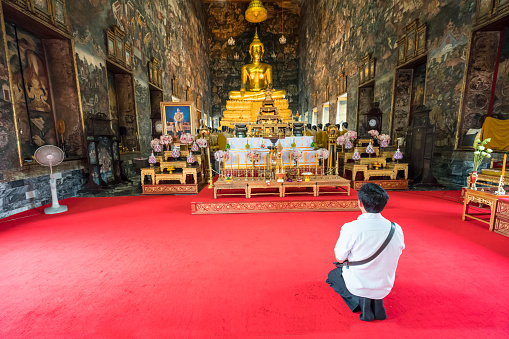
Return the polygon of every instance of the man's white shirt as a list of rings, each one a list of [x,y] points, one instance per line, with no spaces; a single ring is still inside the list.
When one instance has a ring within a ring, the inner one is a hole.
[[[382,299],[389,294],[393,286],[395,278],[395,273],[400,255],[405,246],[403,232],[400,226],[396,224],[396,229],[392,239],[384,250],[373,260],[366,264],[358,266],[343,267],[343,277],[350,293],[362,297],[373,299]],[[379,249],[389,234],[391,226],[391,222],[383,217],[378,213],[363,213],[354,221],[344,224],[341,229],[340,236],[335,247],[335,255],[338,260],[359,261],[367,259]]]

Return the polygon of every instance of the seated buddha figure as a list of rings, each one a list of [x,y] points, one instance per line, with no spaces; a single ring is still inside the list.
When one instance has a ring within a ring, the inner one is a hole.
[[[250,53],[252,63],[243,66],[241,73],[241,87],[240,91],[229,91],[229,98],[232,100],[261,101],[265,99],[265,95],[264,90],[268,89],[272,89],[272,66],[261,62],[264,52],[264,46],[260,40],[256,31],[254,39],[250,45],[249,53]],[[284,90],[272,90],[272,99],[284,99],[286,93]],[[246,90],[247,82],[250,82],[247,88]]]

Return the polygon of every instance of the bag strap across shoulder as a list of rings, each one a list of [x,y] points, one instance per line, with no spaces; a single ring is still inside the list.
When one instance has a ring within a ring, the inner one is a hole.
[[[376,258],[386,247],[391,240],[395,232],[395,223],[391,221],[391,229],[387,237],[384,242],[381,246],[373,255],[368,258],[364,260],[351,262],[346,261],[344,262],[345,266],[357,266],[362,265],[368,263]]]

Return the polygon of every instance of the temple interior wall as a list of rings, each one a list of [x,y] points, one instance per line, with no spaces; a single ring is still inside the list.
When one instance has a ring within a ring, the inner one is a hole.
[[[203,112],[208,114],[211,108],[208,32],[205,8],[201,0],[117,0],[90,1],[90,0],[65,1],[70,39],[50,39],[42,36],[39,43],[37,32],[32,32],[30,27],[23,27],[23,24],[16,24],[22,33],[18,35],[21,49],[17,49],[15,36],[9,32],[11,18],[3,14],[6,27],[0,35],[0,88],[7,89],[11,97],[0,96],[0,217],[19,212],[24,209],[33,208],[49,202],[48,168],[41,168],[30,159],[37,145],[34,145],[27,133],[20,133],[21,128],[30,128],[30,119],[23,116],[22,75],[26,76],[30,68],[13,61],[12,55],[21,50],[21,64],[32,49],[40,60],[47,61],[44,70],[48,71],[39,78],[51,83],[53,94],[49,103],[56,119],[63,119],[66,123],[66,154],[69,160],[55,168],[56,173],[62,171],[62,178],[59,182],[59,199],[74,196],[82,186],[88,171],[85,136],[91,131],[90,116],[93,114],[104,113],[111,119],[114,132],[118,133],[118,118],[110,110],[112,96],[110,95],[106,59],[107,59],[106,30],[117,24],[125,33],[125,41],[132,44],[133,68],[130,82],[130,92],[117,93],[117,101],[126,99],[124,96],[131,96],[129,99],[133,105],[121,109],[130,110],[136,116],[137,152],[127,157],[123,166],[127,174],[132,174],[132,157],[148,156],[152,137],[150,89],[149,90],[148,63],[153,58],[159,59],[163,71],[163,101],[172,101],[172,81],[176,75],[179,82],[176,84],[183,102],[190,97],[194,101],[199,94],[203,106]],[[54,132],[55,122],[41,113],[36,119],[45,125],[39,136],[48,143],[54,139],[61,137]],[[19,39],[20,35],[28,28],[27,39]],[[2,1],[4,9],[7,1]]]

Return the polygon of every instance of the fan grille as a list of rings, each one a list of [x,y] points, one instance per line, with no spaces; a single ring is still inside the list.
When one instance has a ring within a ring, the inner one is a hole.
[[[65,156],[64,152],[60,148],[56,146],[50,145],[45,145],[40,147],[35,151],[34,156],[35,160],[42,166],[55,166],[61,163]]]

